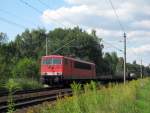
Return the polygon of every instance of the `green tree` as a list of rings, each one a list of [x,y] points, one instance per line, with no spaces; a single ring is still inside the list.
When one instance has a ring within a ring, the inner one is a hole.
[[[105,53],[104,57],[105,67],[106,73],[107,71],[109,75],[110,74],[114,75],[116,72],[118,61],[118,57],[116,53],[114,52],[110,53]]]
[[[17,50],[19,54],[18,55],[23,58],[24,57],[32,58],[37,59],[41,57],[41,56],[45,54],[44,52],[45,48],[44,49],[45,45],[45,41],[46,37],[45,30],[43,29],[38,28],[40,29],[29,31],[27,28],[21,35],[17,35],[16,40],[15,38],[15,43]]]
[[[113,73],[112,70],[112,59],[110,54],[109,53],[105,53],[104,57],[105,69],[106,74],[112,74]]]
[[[0,76],[1,79],[0,80],[5,80],[5,78],[9,78],[11,75],[11,71],[10,71],[12,67],[13,63],[12,60],[13,62],[13,58],[14,52],[13,51],[13,47],[11,47],[11,42],[7,44],[7,43],[2,44],[0,47],[0,72],[1,78]]]
[[[117,65],[119,60],[118,59],[117,53],[116,52],[112,52],[111,54],[112,60],[112,70],[114,75],[116,72]]]
[[[39,78],[39,73],[38,75],[39,71],[39,67],[37,63],[33,59],[23,58],[22,60],[21,58],[13,69],[12,72],[13,73],[13,77],[24,78]]]
[[[6,34],[2,32],[0,32],[0,45],[1,45],[7,42],[8,38]]]

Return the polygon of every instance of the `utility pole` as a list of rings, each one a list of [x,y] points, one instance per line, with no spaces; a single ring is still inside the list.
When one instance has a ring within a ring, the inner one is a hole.
[[[46,37],[46,46],[45,44],[46,48],[46,57],[48,54],[48,50],[47,41],[48,43],[47,39],[47,35],[45,35]]]
[[[143,74],[142,69],[142,58],[141,60],[141,66],[140,64],[141,71],[141,79],[143,77],[142,72]]]
[[[126,81],[126,33],[124,31],[124,85]]]

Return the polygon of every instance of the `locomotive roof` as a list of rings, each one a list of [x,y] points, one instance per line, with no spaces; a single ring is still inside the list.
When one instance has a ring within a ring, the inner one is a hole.
[[[79,59],[66,56],[58,55],[49,55],[45,56],[42,56],[46,58],[47,57],[51,57],[62,58],[66,58],[72,60],[81,62],[90,64],[95,65],[94,63],[86,61]]]

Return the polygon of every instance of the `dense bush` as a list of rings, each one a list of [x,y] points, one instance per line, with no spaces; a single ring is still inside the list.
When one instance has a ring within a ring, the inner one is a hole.
[[[4,88],[6,88],[7,89],[8,91],[11,86],[14,86],[15,89],[22,90],[34,89],[41,88],[43,87],[41,83],[38,81],[34,79],[24,78],[10,78],[5,84],[5,86],[8,86]],[[17,84],[17,87],[15,87],[16,85],[14,84]]]
[[[16,67],[15,65],[12,71],[13,75],[13,77],[18,77],[19,79],[19,77],[23,78],[21,77],[26,78],[39,78],[39,73],[38,75],[39,72],[38,63],[32,59],[24,58],[25,59],[20,59],[16,65]]]
[[[19,83],[19,85],[23,90],[34,89],[42,88],[43,87],[41,83],[38,81],[34,79],[24,78],[18,78],[20,79],[15,79],[15,81]]]

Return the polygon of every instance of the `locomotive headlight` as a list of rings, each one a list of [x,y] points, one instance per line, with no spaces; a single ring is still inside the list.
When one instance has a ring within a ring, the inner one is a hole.
[[[58,71],[57,75],[61,75],[63,73],[59,72]]]

